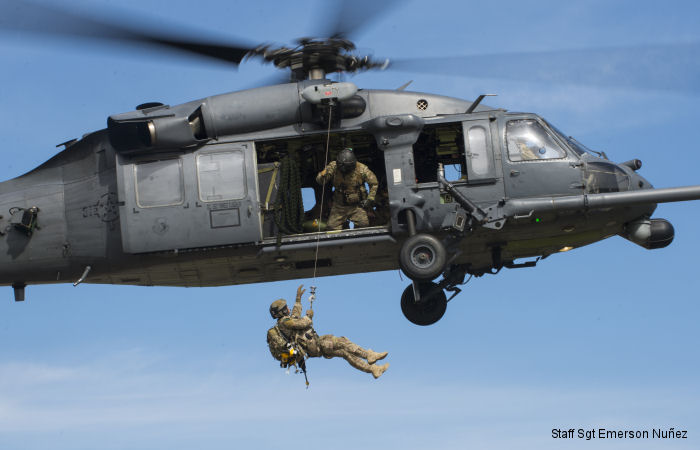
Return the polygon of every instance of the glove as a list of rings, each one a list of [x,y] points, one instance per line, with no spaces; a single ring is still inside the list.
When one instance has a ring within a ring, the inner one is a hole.
[[[371,208],[374,204],[374,200],[369,198],[364,200],[360,203],[360,204],[363,209],[367,209]]]

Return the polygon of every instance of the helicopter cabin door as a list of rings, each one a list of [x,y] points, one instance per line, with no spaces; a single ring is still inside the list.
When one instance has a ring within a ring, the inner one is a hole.
[[[514,115],[502,118],[501,128],[503,133],[503,142],[504,174],[506,194],[510,198],[567,195],[579,195],[583,193],[582,171],[580,161],[568,152],[564,146],[560,144],[553,134],[539,118],[528,115],[519,116]]]
[[[498,182],[501,177],[496,164],[497,160],[493,144],[494,138],[497,128],[495,123],[488,118],[480,119],[466,120],[462,122],[463,131],[464,155],[465,166],[462,170],[464,174],[461,179],[465,183],[460,190],[471,200],[477,203],[488,203],[503,197],[504,193],[503,183]],[[459,186],[460,182],[455,184]]]
[[[252,142],[236,143],[207,145],[195,151],[130,156],[119,155],[117,161],[120,207],[120,219],[124,252],[138,253],[196,248],[261,241],[262,235],[258,204],[257,175],[254,146]]]
[[[496,182],[496,177],[493,148],[492,143],[492,132],[491,121],[488,119],[479,119],[477,120],[468,120],[463,122],[463,130],[466,164],[466,180],[468,185],[491,184]]]

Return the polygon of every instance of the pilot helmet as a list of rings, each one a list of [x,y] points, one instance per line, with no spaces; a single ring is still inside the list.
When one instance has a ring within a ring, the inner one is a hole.
[[[288,307],[286,301],[283,299],[278,299],[273,302],[270,306],[270,314],[273,319],[278,319],[288,314]]]
[[[346,174],[350,173],[355,169],[357,160],[354,153],[352,148],[345,148],[339,152],[336,159],[337,165],[341,173]]]

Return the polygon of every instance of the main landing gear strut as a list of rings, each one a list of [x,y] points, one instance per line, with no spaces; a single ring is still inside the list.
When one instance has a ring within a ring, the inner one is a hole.
[[[416,234],[415,227],[415,217],[413,211],[407,210],[406,217],[410,236],[401,247],[399,254],[399,264],[402,270],[413,282],[404,291],[401,297],[401,308],[404,315],[409,321],[417,325],[425,326],[433,324],[440,320],[446,311],[447,302],[462,291],[456,286],[463,284],[467,272],[465,267],[456,265],[446,267],[448,263],[447,252],[442,242],[434,236],[422,233]],[[444,272],[444,278],[438,284],[432,281]],[[445,290],[453,293],[448,300]]]
[[[458,232],[446,240],[446,244],[430,234],[416,232],[416,219],[414,211],[410,209],[405,210],[405,216],[409,237],[403,244],[399,252],[399,264],[402,270],[413,282],[404,291],[401,298],[401,308],[406,318],[413,323],[422,326],[434,324],[444,315],[447,303],[462,290],[457,286],[465,284],[464,278],[468,273],[473,276],[481,276],[487,273],[496,274],[504,267],[509,268],[534,267],[541,257],[529,262],[516,263],[512,260],[503,261],[500,243],[492,246],[492,262],[490,270],[477,270],[465,264],[453,264],[459,253],[452,253],[449,257],[445,246],[458,249],[458,245],[451,245],[450,240],[454,238],[458,240],[465,229],[471,228],[472,224],[485,224],[488,218],[487,213],[445,179],[443,166],[439,163],[437,177],[440,190],[450,194],[463,210],[463,215],[456,215],[452,230]],[[433,282],[441,273],[444,277],[439,283]],[[445,291],[453,292],[448,299]],[[503,224],[499,220],[497,228]]]
[[[465,278],[467,274],[479,277],[485,274],[498,274],[503,267],[510,269],[534,267],[541,258],[520,263],[515,263],[511,260],[503,261],[501,257],[501,246],[493,246],[492,251],[492,266],[490,270],[475,271],[469,265],[461,264],[449,264],[453,257],[448,260],[446,267],[442,272],[443,279],[437,283],[427,279],[413,279],[413,283],[405,289],[401,297],[401,308],[404,315],[409,321],[417,325],[425,326],[433,324],[440,320],[446,311],[447,303],[462,291],[458,286],[465,284]],[[404,251],[403,247],[401,254],[415,255],[424,252],[425,258],[416,258],[416,262],[428,266],[441,259],[433,256],[432,250]],[[445,290],[452,293],[448,298]],[[411,241],[407,240],[405,244]]]
[[[460,265],[453,265],[446,270],[444,278],[438,283],[430,281],[415,281],[405,289],[401,297],[401,308],[404,315],[409,321],[417,325],[424,326],[431,325],[440,320],[446,311],[447,303],[462,291],[458,286],[464,284],[464,279],[467,273],[466,268]],[[445,290],[452,293],[448,299]]]

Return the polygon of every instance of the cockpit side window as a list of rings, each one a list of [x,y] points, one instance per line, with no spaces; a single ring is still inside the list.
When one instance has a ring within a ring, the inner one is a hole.
[[[523,161],[555,159],[560,159],[566,157],[566,153],[546,131],[539,122],[533,119],[520,119],[507,122],[506,129],[506,136],[508,155],[509,159],[514,162]]]

